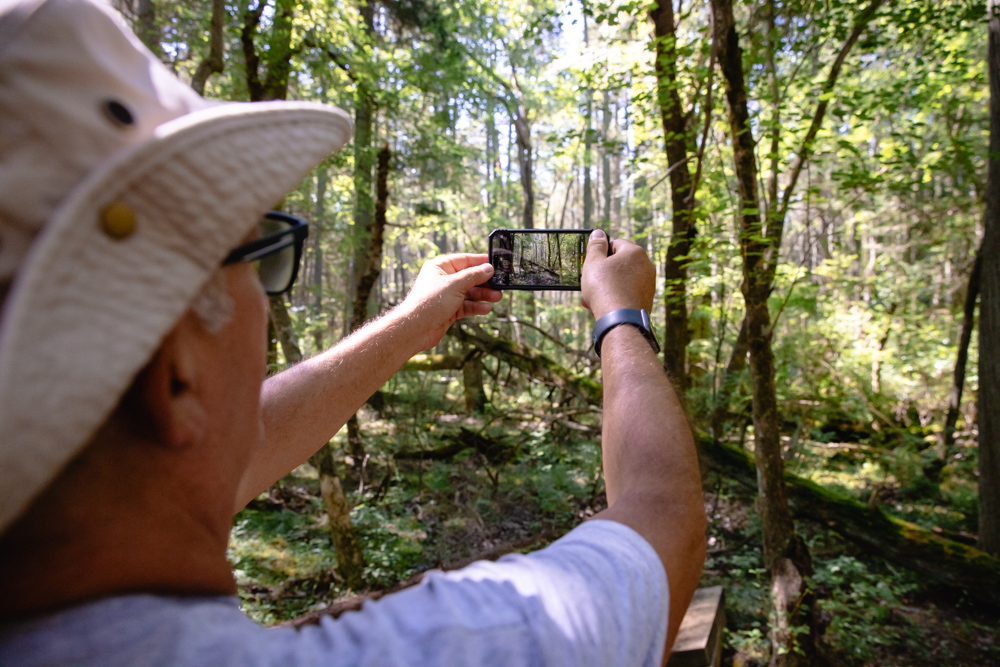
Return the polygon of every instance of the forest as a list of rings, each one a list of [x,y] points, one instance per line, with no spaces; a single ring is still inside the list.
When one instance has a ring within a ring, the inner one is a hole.
[[[310,220],[310,234],[297,285],[270,303],[271,369],[276,372],[328,347],[404,298],[424,259],[446,252],[484,252],[493,229],[600,229],[645,246],[659,273],[653,325],[661,344],[663,366],[683,397],[699,446],[708,530],[703,585],[725,589],[724,665],[1000,665],[1000,23],[993,0],[459,0],[114,0],[143,42],[196,91],[218,100],[311,100],[338,105],[355,120],[354,141],[319,165],[277,208]],[[489,316],[458,321],[438,347],[411,359],[321,451],[236,515],[229,551],[245,611],[264,625],[293,624],[347,609],[418,580],[422,572],[542,547],[606,506],[600,459],[601,365],[589,342],[593,323],[575,292],[509,292]]]

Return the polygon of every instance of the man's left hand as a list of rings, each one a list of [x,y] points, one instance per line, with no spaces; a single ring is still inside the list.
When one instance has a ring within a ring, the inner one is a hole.
[[[449,254],[430,259],[423,264],[413,287],[400,307],[419,326],[422,333],[420,349],[430,349],[438,344],[451,325],[458,319],[471,315],[485,315],[492,311],[492,302],[499,302],[502,298],[502,292],[483,285],[495,272],[486,254]]]

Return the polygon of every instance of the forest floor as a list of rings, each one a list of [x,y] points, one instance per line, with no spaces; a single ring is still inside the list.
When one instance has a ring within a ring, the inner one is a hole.
[[[514,440],[519,453],[506,462],[491,464],[483,454],[470,449],[449,461],[404,461],[368,468],[368,483],[352,513],[367,559],[366,575],[372,590],[386,589],[426,569],[459,567],[478,557],[538,549],[602,509],[606,503],[598,470],[599,445],[591,434],[563,430],[524,430]],[[814,558],[813,585],[820,599],[823,654],[835,665],[1000,665],[1000,613],[977,605],[962,593],[933,586],[909,570],[862,551],[823,526],[798,521]],[[351,597],[334,575],[335,556],[326,526],[315,470],[304,464],[237,516],[228,555],[236,572],[244,610],[257,621],[272,625]],[[705,507],[709,518],[708,555],[701,584],[725,586],[727,623],[724,663],[749,666],[767,663],[767,580],[761,563],[760,524],[752,490],[709,472],[705,478]],[[390,441],[394,435],[388,428],[373,439]],[[357,476],[344,482],[358,488]]]

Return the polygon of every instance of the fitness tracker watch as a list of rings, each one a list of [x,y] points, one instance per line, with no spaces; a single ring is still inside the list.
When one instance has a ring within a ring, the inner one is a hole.
[[[596,353],[600,358],[602,338],[613,328],[622,324],[628,324],[636,326],[650,344],[656,354],[661,350],[655,336],[652,331],[649,315],[645,309],[634,309],[622,308],[611,311],[597,320],[593,334],[593,344]]]

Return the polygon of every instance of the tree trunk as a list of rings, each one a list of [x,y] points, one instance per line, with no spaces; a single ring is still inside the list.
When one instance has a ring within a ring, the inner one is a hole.
[[[975,308],[980,289],[980,280],[982,260],[982,245],[976,256],[969,278],[963,314],[963,319],[954,372],[952,389],[949,399],[949,405],[944,427],[944,443],[946,450],[954,443],[954,434],[960,412],[970,343],[972,331],[975,326]]]
[[[533,157],[531,139],[531,130],[529,122],[526,116],[527,110],[521,104],[521,109],[514,119],[520,178],[524,200],[523,219],[523,229],[534,229]]]
[[[468,412],[474,414],[482,413],[486,405],[486,396],[483,381],[484,368],[481,355],[477,350],[469,353],[462,365],[465,406]]]
[[[593,211],[594,207],[593,188],[592,159],[593,135],[592,121],[593,111],[593,90],[588,86],[583,89],[585,111],[584,146],[583,165],[584,169],[583,186],[583,229],[590,229],[593,225]],[[583,35],[585,48],[589,47],[589,27],[587,11],[584,5],[583,22]]]
[[[749,351],[747,336],[747,319],[744,317],[737,337],[715,399],[711,419],[711,430],[714,438],[721,440],[729,412],[729,403],[732,392],[736,385],[737,376],[745,370],[747,355]]]
[[[269,296],[269,315],[279,344],[285,359],[286,366],[297,363],[302,360],[302,355],[291,319],[284,301],[284,295]]]
[[[602,159],[603,201],[603,207],[600,223],[606,226],[610,226],[613,188],[610,140],[610,129],[612,117],[610,107],[610,96],[608,90],[603,92],[602,115],[601,153]]]
[[[358,278],[350,327],[351,333],[361,327],[367,319],[370,296],[381,272],[381,267],[388,192],[387,181],[391,154],[387,143],[378,154],[377,197],[374,220],[370,230],[369,244],[362,254],[357,255],[358,262],[362,263],[362,271]],[[357,473],[362,476],[362,466],[366,455],[357,415],[353,414],[348,421],[348,441],[351,454]]]
[[[812,664],[815,658],[816,644],[811,611],[811,595],[804,581],[811,573],[811,561],[805,542],[795,533],[785,493],[771,338],[771,323],[767,300],[772,285],[762,257],[767,249],[777,258],[777,248],[768,248],[772,241],[763,237],[758,193],[754,141],[749,118],[741,52],[732,11],[732,0],[711,0],[719,62],[724,76],[739,199],[740,223],[740,248],[743,261],[743,293],[747,311],[746,320],[751,372],[755,457],[757,468],[759,503],[763,529],[764,563],[772,578],[772,665]],[[797,637],[794,627],[806,627],[811,630]]]
[[[224,32],[226,11],[225,0],[212,0],[212,13],[210,21],[209,38],[209,51],[205,58],[200,62],[192,78],[191,86],[198,94],[203,95],[206,82],[212,74],[222,73],[224,69]]]
[[[1000,14],[1000,1],[989,0],[988,45],[988,66],[990,89],[990,135],[988,175],[986,191],[986,208],[981,256],[981,296],[979,330],[979,391],[977,411],[979,426],[979,546],[984,552],[1000,554]]]
[[[662,347],[664,367],[682,394],[687,389],[686,355],[689,321],[686,299],[687,267],[694,233],[692,185],[688,162],[684,113],[678,90],[677,70],[676,27],[671,0],[660,0],[657,6],[649,11],[654,27],[654,40],[656,55],[657,96],[660,107],[671,189],[672,215],[672,233],[664,266],[665,286],[665,333]]]
[[[162,50],[160,44],[160,33],[157,24],[155,12],[155,8],[153,0],[138,0],[136,11],[137,24],[138,30],[138,36],[143,43],[152,53],[158,57],[162,56]]]
[[[347,586],[354,590],[363,588],[365,561],[350,516],[350,506],[343,492],[334,457],[335,451],[330,442],[311,457],[310,462],[319,472],[322,498],[328,514],[329,528],[337,555],[336,571]]]
[[[313,223],[315,230],[313,234],[313,267],[311,279],[311,284],[314,291],[313,317],[315,322],[313,332],[314,346],[317,353],[323,350],[325,330],[331,325],[329,321],[322,323],[324,319],[323,300],[323,286],[324,258],[322,244],[324,233],[326,202],[325,197],[327,190],[329,177],[326,165],[321,165],[316,172],[316,201],[314,210]]]
[[[253,38],[257,34],[263,13],[268,4],[266,0],[259,0],[256,7],[248,7],[244,13],[244,23],[240,37],[246,68],[247,88],[251,101],[273,100],[286,99],[291,67],[290,61],[292,54],[291,40],[294,15],[296,4],[295,0],[277,0],[271,19],[271,28],[264,53],[264,63],[267,69],[263,82],[260,77],[260,55]]]

